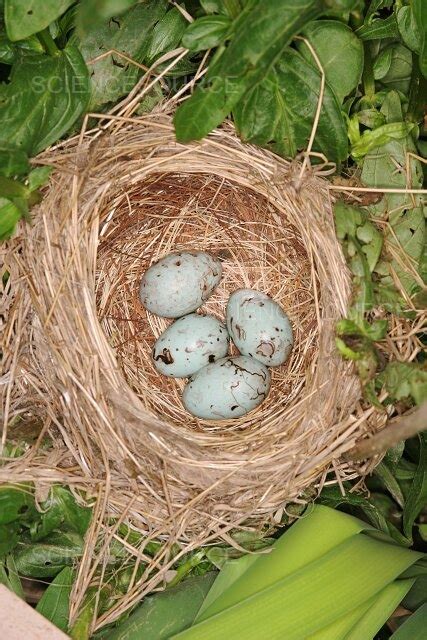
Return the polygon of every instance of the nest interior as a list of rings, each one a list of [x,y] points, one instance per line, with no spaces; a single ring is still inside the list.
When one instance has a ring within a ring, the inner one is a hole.
[[[310,170],[300,180],[300,167],[280,159],[269,152],[242,144],[228,125],[198,144],[177,144],[168,114],[150,114],[113,127],[111,133],[73,141],[42,159],[57,168],[31,229],[16,242],[6,260],[14,281],[12,322],[20,331],[19,343],[11,343],[17,333],[10,330],[8,394],[5,422],[34,408],[60,442],[54,463],[57,474],[47,473],[43,455],[33,468],[33,477],[78,477],[85,485],[104,483],[108,490],[105,505],[115,514],[126,504],[135,526],[146,533],[199,543],[242,523],[256,526],[276,522],[288,502],[296,500],[312,483],[321,483],[332,468],[344,479],[358,472],[338,459],[341,453],[351,448],[359,436],[384,424],[384,417],[357,409],[361,388],[350,366],[335,353],[334,323],[346,313],[350,292],[350,278],[335,232],[327,182]],[[207,250],[221,258],[225,274],[218,289],[203,309],[222,318],[228,294],[240,286],[256,288],[273,296],[289,313],[295,332],[295,346],[288,364],[273,371],[272,392],[257,410],[235,421],[208,422],[197,420],[184,411],[179,398],[185,381],[167,379],[152,369],[151,346],[169,321],[147,314],[138,302],[138,283],[146,267],[164,254],[181,249]]]

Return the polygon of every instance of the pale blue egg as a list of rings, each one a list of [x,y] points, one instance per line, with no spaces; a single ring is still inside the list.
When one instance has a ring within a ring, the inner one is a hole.
[[[191,377],[184,390],[182,399],[185,408],[191,413],[197,417],[209,420],[218,420],[236,418],[240,417],[259,406],[267,396],[270,388],[271,379],[269,369],[255,359],[245,356],[237,356],[224,358],[212,364],[207,365]]]
[[[221,262],[206,252],[186,252],[182,251],[168,255],[152,265],[145,273],[140,284],[140,299],[143,306],[151,312],[156,315],[168,318],[177,318],[194,311],[204,303],[211,295],[221,279],[222,269]]]
[[[228,332],[224,323],[209,315],[190,314],[180,318],[164,331],[155,343],[153,350],[153,359],[154,365],[159,372],[170,377],[188,377],[195,373],[208,364],[224,357],[228,353],[229,339]]]
[[[289,356],[293,345],[293,333],[291,324],[285,311],[274,300],[264,293],[249,289],[239,289],[230,296],[227,306],[226,316],[227,326],[230,336],[241,354],[250,356],[269,366],[275,367],[284,363]]]

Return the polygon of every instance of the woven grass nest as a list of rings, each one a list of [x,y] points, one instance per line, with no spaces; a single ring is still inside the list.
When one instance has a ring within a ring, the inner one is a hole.
[[[339,459],[362,436],[384,426],[387,415],[360,404],[361,388],[352,368],[335,352],[334,329],[336,321],[347,313],[352,283],[334,229],[330,193],[326,179],[309,168],[301,177],[301,166],[239,141],[230,124],[218,129],[202,142],[185,145],[176,142],[171,117],[162,111],[139,117],[119,119],[107,131],[80,137],[39,158],[57,169],[31,225],[11,244],[5,263],[11,274],[6,355],[9,368],[5,425],[18,416],[41,420],[44,426],[35,446],[22,458],[7,465],[8,478],[46,482],[63,481],[98,492],[97,527],[103,514],[120,514],[151,539],[179,540],[188,549],[222,536],[235,527],[261,527],[279,522],[288,503],[302,500],[308,487],[321,487],[332,470],[340,481],[357,476],[369,467],[357,468]],[[138,289],[142,274],[150,264],[171,251],[205,250],[221,259],[224,275],[219,287],[202,309],[222,318],[229,293],[240,287],[256,288],[271,295],[290,314],[296,342],[289,362],[273,371],[272,392],[259,408],[238,420],[211,422],[195,419],[183,409],[180,398],[185,381],[158,375],[151,362],[151,346],[170,321],[149,314],[139,304]],[[56,446],[46,451],[38,447],[48,428]],[[87,568],[92,561],[90,553],[83,561]],[[167,570],[167,559],[157,564]]]
[[[324,475],[339,456],[367,427],[365,420],[356,421],[353,414],[360,396],[360,385],[350,366],[334,352],[334,323],[346,313],[350,292],[350,276],[334,231],[331,203],[326,181],[312,173],[299,184],[299,168],[269,153],[240,143],[230,127],[219,130],[203,142],[189,145],[176,144],[170,118],[160,115],[145,118],[87,143],[72,145],[48,157],[58,168],[31,229],[27,229],[19,261],[22,272],[32,271],[24,284],[32,303],[27,349],[32,353],[23,378],[43,399],[82,471],[89,476],[103,477],[107,468],[122,478],[121,483],[135,482],[146,504],[147,522],[176,525],[174,513],[183,508],[187,511],[182,533],[202,532],[218,519],[265,521]],[[289,362],[273,371],[272,389],[266,401],[256,410],[239,419],[210,422],[196,419],[183,409],[180,398],[186,380],[165,378],[154,369],[151,358],[153,343],[171,321],[151,315],[140,305],[138,292],[141,276],[152,262],[176,250],[204,250],[222,260],[223,278],[217,290],[201,309],[223,319],[229,294],[240,287],[258,289],[271,295],[290,314],[296,342]]]

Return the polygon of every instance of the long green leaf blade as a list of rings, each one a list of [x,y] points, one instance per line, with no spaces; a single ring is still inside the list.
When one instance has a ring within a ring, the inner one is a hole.
[[[73,581],[73,571],[71,567],[65,567],[54,579],[49,586],[38,603],[36,609],[39,613],[49,620],[57,627],[65,632],[68,630],[69,620],[69,610],[70,598]]]
[[[388,543],[381,542],[363,535],[354,535],[315,561],[250,597],[209,618],[174,637],[183,640],[227,640],[234,637],[241,637],[247,640],[259,640],[264,629],[268,628],[269,640],[301,640],[301,633],[307,636],[323,628],[348,612],[350,603],[355,608],[379,592],[423,555]],[[305,606],[308,601],[311,607]]]
[[[227,608],[232,606],[262,590],[316,560],[345,540],[368,527],[365,523],[348,515],[320,505],[315,505],[308,514],[300,518],[273,546],[269,554],[260,555],[242,576],[236,580],[232,587],[216,599],[214,603],[206,609],[200,617],[201,621]]]
[[[390,640],[425,640],[427,625],[427,604],[424,604],[402,624],[402,626],[392,635]]]

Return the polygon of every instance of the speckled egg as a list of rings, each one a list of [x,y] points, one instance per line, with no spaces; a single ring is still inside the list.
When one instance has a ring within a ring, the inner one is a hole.
[[[167,255],[153,265],[145,272],[140,285],[140,300],[144,307],[156,315],[168,318],[178,318],[195,310],[203,304],[211,295],[221,279],[222,271],[221,263],[209,254],[202,252],[180,252]]]
[[[228,332],[241,354],[250,356],[268,366],[276,367],[284,363],[290,354],[293,344],[293,331],[287,314],[274,300],[264,293],[249,289],[239,289],[230,296],[227,306],[226,316]]]
[[[191,314],[180,318],[164,331],[155,343],[153,350],[153,359],[154,365],[159,372],[170,377],[188,377],[195,373],[208,364],[224,357],[228,351],[228,332],[225,325],[214,317],[209,315],[204,316],[195,314]]]
[[[184,390],[182,400],[185,408],[191,413],[197,417],[209,420],[217,420],[237,418],[242,416],[255,408],[263,402],[269,392],[271,379],[269,370],[260,362],[250,357],[244,356],[237,356],[224,358],[206,366],[191,377]]]

